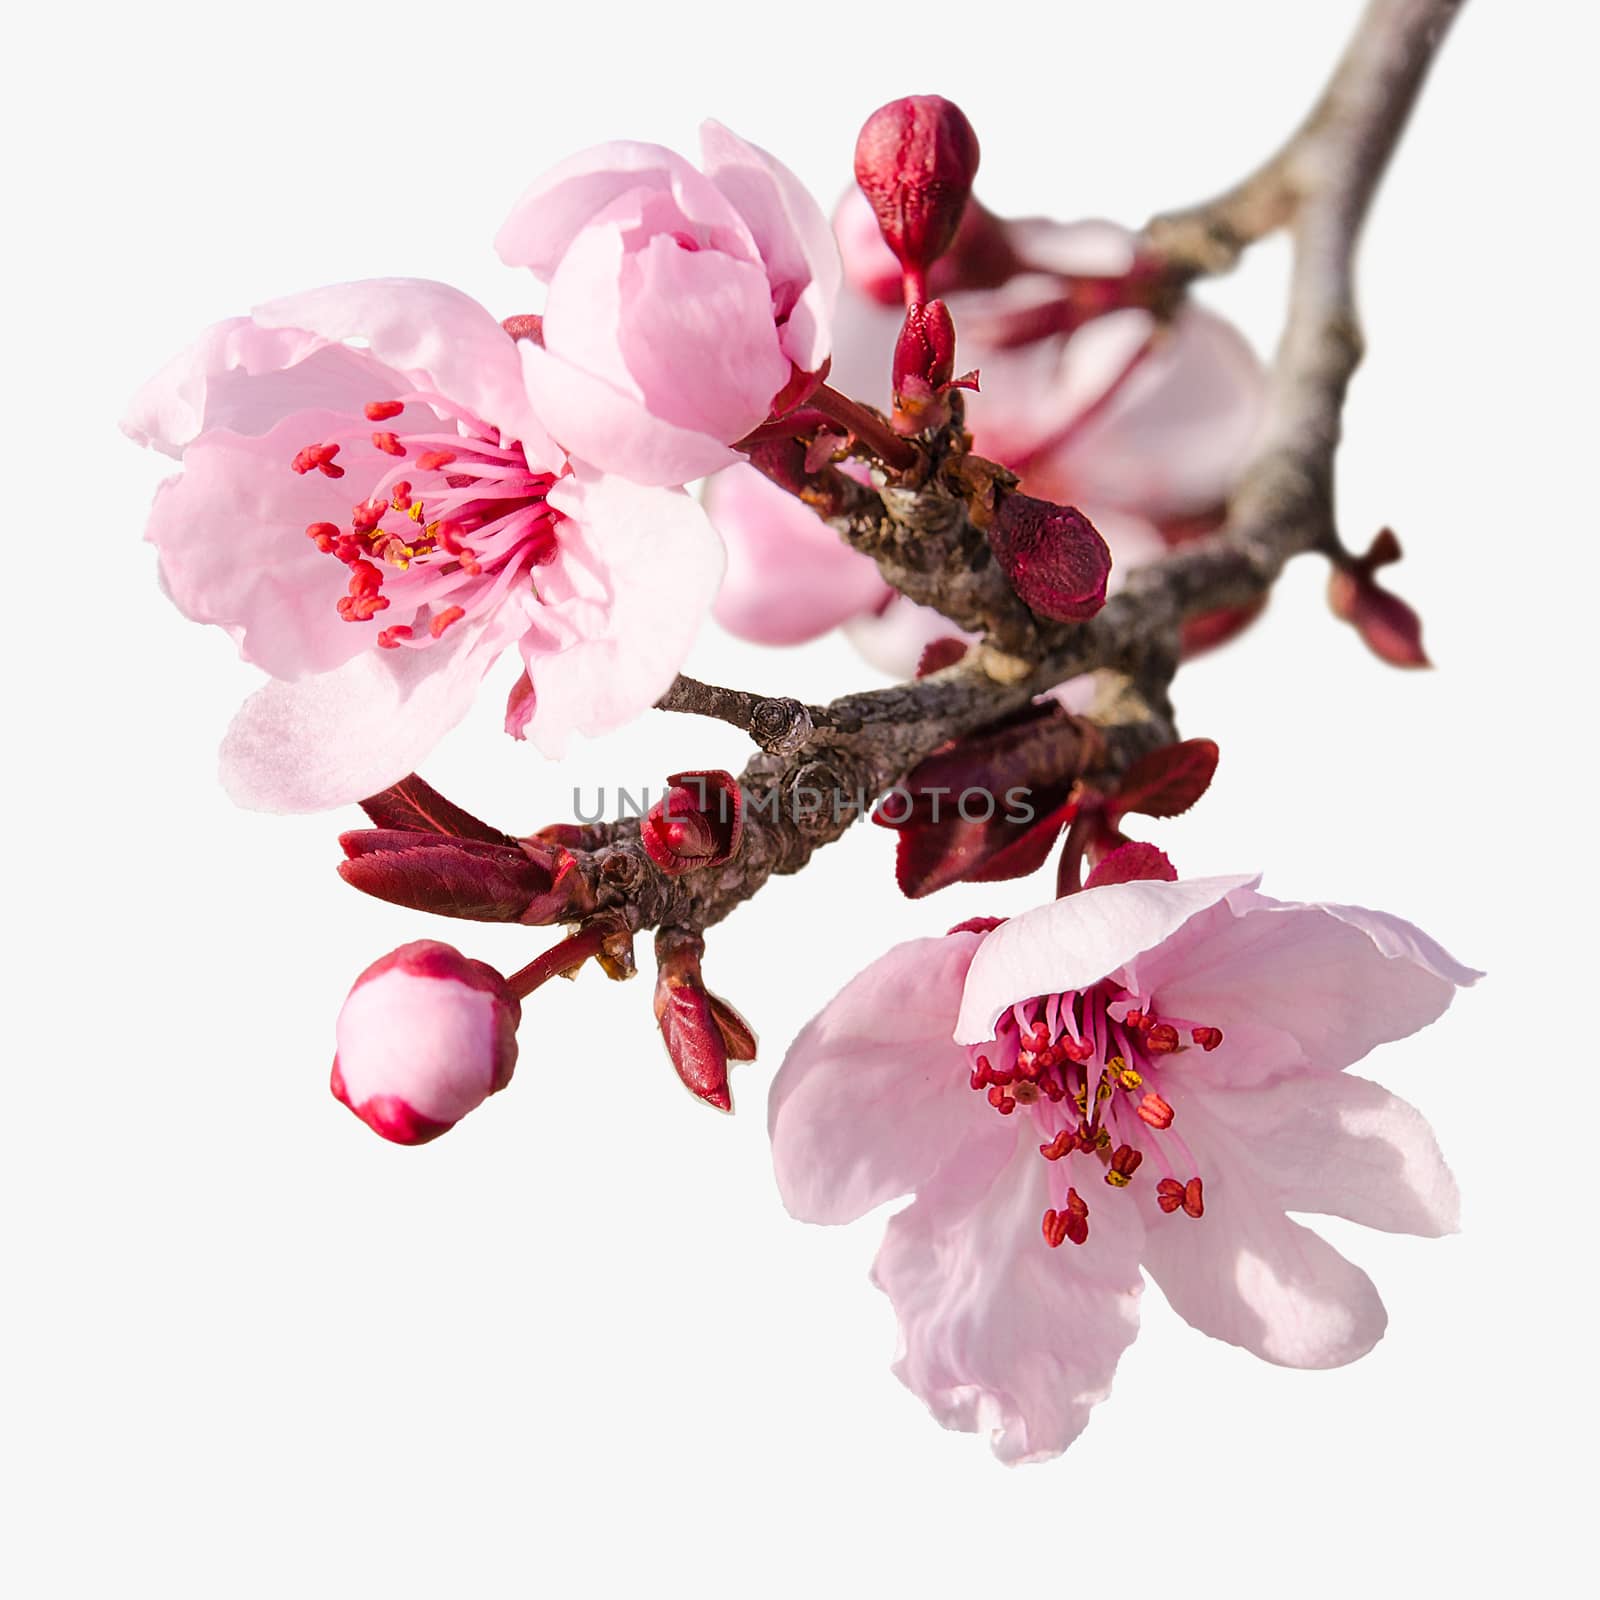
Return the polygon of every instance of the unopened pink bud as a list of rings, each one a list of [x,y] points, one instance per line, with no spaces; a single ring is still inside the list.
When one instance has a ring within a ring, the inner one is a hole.
[[[421,940],[397,948],[364,971],[351,990],[337,1020],[337,1051],[330,1080],[333,1094],[382,1137],[399,1144],[420,1144],[437,1137],[510,1081],[517,1056],[516,1032],[521,1006],[498,972],[439,941]]]
[[[955,104],[938,96],[909,96],[884,105],[865,122],[857,141],[854,164],[857,182],[871,204],[883,236],[905,272],[920,279],[934,261],[949,248],[956,235],[979,163],[979,143],[969,121]]]

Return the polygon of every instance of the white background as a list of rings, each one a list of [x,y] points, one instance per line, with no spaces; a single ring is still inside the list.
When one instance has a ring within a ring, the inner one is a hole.
[[[7,1589],[18,1596],[988,1594],[1038,1587],[1196,1596],[1567,1589],[1587,1531],[1596,1210],[1590,904],[1594,538],[1592,11],[1579,5],[1471,5],[1444,54],[1374,216],[1362,272],[1371,354],[1352,395],[1339,491],[1351,543],[1392,522],[1408,549],[1394,582],[1422,608],[1436,673],[1397,674],[1325,614],[1317,565],[1297,565],[1247,640],[1181,675],[1181,725],[1224,749],[1211,799],[1155,836],[1188,875],[1259,868],[1279,895],[1369,902],[1410,916],[1491,976],[1441,1023],[1368,1067],[1430,1113],[1465,1190],[1464,1233],[1436,1244],[1327,1226],[1384,1289],[1392,1330],[1370,1359],[1333,1374],[1282,1372],[1187,1329],[1152,1291],[1113,1397],[1061,1462],[1008,1472],[973,1437],[943,1433],[888,1373],[893,1316],[865,1279],[880,1223],[824,1233],[789,1222],[770,1185],[764,1088],[798,1024],[889,942],[1043,896],[1043,881],[899,900],[887,834],[864,827],[714,933],[707,968],[767,1041],[727,1121],[682,1094],[653,1034],[647,976],[623,989],[592,973],[529,1004],[515,1085],[449,1137],[418,1152],[384,1146],[328,1097],[333,1019],[351,976],[388,947],[430,933],[511,969],[547,936],[432,922],[356,896],[334,878],[336,817],[280,819],[235,812],[214,784],[214,744],[253,675],[161,599],[141,521],[160,468],[114,431],[126,396],[207,322],[296,287],[387,272],[448,278],[505,315],[533,302],[488,247],[504,211],[541,167],[586,142],[631,135],[688,147],[708,113],[782,155],[831,205],[863,115],[896,93],[937,90],[961,101],[983,138],[982,195],[1000,210],[1142,218],[1216,189],[1263,155],[1306,105],[1358,9],[1351,3],[566,7],[278,4],[32,8],[7,23],[5,327],[8,799],[3,1372]],[[500,736],[494,688],[428,769],[444,790],[513,829],[567,817],[572,791],[743,759],[731,729],[657,716],[556,768]],[[691,666],[709,678],[821,698],[872,678],[838,639],[793,655],[739,648],[709,628]],[[1206,294],[1270,348],[1285,262],[1276,246]]]

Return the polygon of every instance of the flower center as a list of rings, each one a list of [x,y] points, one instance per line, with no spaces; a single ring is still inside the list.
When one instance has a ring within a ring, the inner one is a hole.
[[[1066,1240],[1082,1245],[1089,1235],[1089,1208],[1073,1183],[1097,1172],[1112,1189],[1129,1188],[1149,1152],[1164,1175],[1156,1183],[1157,1204],[1165,1214],[1204,1215],[1203,1185],[1193,1153],[1174,1128],[1175,1112],[1164,1090],[1179,1070],[1179,1057],[1193,1046],[1209,1052],[1223,1043],[1221,1029],[1158,1013],[1154,1006],[1109,980],[1085,990],[1022,1001],[1000,1018],[994,1041],[968,1048],[972,1090],[982,1092],[999,1115],[1030,1114],[1046,1137],[1038,1148],[1045,1161],[1060,1164],[1052,1185],[1065,1191],[1041,1219],[1044,1238],[1054,1248]]]
[[[290,468],[300,476],[315,471],[335,481],[347,470],[337,460],[342,444],[363,436],[395,465],[381,471],[366,498],[353,506],[346,527],[328,520],[312,523],[305,531],[320,550],[349,568],[347,591],[336,604],[343,620],[365,624],[396,603],[412,620],[380,628],[375,641],[382,648],[426,647],[459,622],[492,608],[528,568],[554,559],[558,516],[545,501],[554,476],[532,469],[520,444],[503,444],[495,430],[435,394],[413,390],[407,398],[371,401],[363,408],[367,424],[394,424],[369,431],[358,424],[348,433],[307,445],[295,455]]]

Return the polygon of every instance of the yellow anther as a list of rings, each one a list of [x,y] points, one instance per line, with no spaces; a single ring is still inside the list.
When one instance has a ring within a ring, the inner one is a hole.
[[[1126,1188],[1131,1182],[1130,1175],[1119,1171],[1113,1168],[1107,1171],[1105,1175],[1105,1182],[1115,1187]]]

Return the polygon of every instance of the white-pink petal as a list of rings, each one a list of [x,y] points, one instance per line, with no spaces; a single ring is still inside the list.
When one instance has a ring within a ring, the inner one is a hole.
[[[750,465],[736,465],[714,475],[702,491],[706,510],[728,549],[728,568],[713,611],[718,623],[739,637],[766,644],[793,645],[819,636],[859,613],[880,605],[891,593],[871,559],[851,549],[809,506],[773,483]]]
[[[1135,1206],[1090,1195],[1089,1238],[1083,1246],[1048,1247],[1040,1230],[1056,1168],[1040,1158],[1035,1142],[1008,1128],[1011,1119],[994,1119],[921,1185],[915,1202],[890,1220],[873,1278],[892,1300],[900,1323],[901,1347],[894,1371],[947,1428],[987,1433],[997,1457],[1011,1463],[1047,1458],[1064,1450],[1083,1429],[1094,1405],[1107,1396],[1120,1355],[1137,1333],[1143,1224]]]
[[[680,491],[644,487],[616,476],[581,473],[562,479],[548,496],[551,506],[572,520],[561,525],[556,560],[532,572],[540,603],[528,606],[521,648],[533,698],[519,707],[518,729],[547,755],[560,756],[573,732],[594,736],[611,730],[647,710],[669,686],[685,658],[716,591],[724,567],[721,544],[697,502]]]
[[[1344,1071],[1312,1070],[1292,1073],[1255,1088],[1187,1090],[1179,1108],[1179,1129],[1186,1132],[1197,1093],[1204,1114],[1235,1143],[1248,1145],[1250,1162],[1276,1204],[1287,1211],[1339,1216],[1371,1228],[1435,1238],[1454,1231],[1460,1222],[1458,1188],[1426,1120],[1417,1109],[1374,1082]]]
[[[443,736],[466,714],[487,668],[526,626],[520,605],[504,603],[486,617],[463,621],[425,649],[367,650],[337,670],[295,682],[272,680],[248,699],[231,724],[221,749],[221,779],[228,793],[241,807],[274,812],[305,812],[333,808],[379,792],[419,766]]]
[[[1233,876],[1172,882],[1138,881],[1086,890],[1014,917],[989,935],[970,968],[955,1033],[959,1043],[975,1043],[994,1038],[994,1024],[1006,1008],[1025,999],[1086,988],[1172,937],[1180,928],[1235,890],[1257,881],[1254,877]]]
[[[253,317],[264,328],[302,328],[336,343],[359,339],[375,358],[462,407],[507,439],[520,441],[537,461],[552,465],[560,459],[532,416],[516,344],[479,302],[447,285],[429,280],[389,278],[334,285],[278,299],[256,308]],[[379,394],[369,399],[406,398]]]
[[[981,1096],[971,1091],[965,1054],[952,1042],[951,1031],[966,971],[981,935],[965,932],[900,944],[868,967],[827,1004],[796,1038],[771,1086],[768,1118],[778,1190],[792,1215],[813,1223],[845,1223],[918,1187],[972,1135],[982,1135],[995,1119]]]
[[[1384,1333],[1387,1315],[1371,1279],[1318,1235],[1287,1217],[1272,1173],[1259,1164],[1255,1145],[1224,1119],[1229,1096],[1190,1093],[1174,1100],[1178,1115],[1174,1126],[1195,1154],[1204,1184],[1204,1216],[1160,1213],[1152,1184],[1135,1185],[1146,1222],[1143,1263],[1176,1312],[1201,1331],[1281,1365],[1304,1368],[1341,1366],[1367,1353]]]

